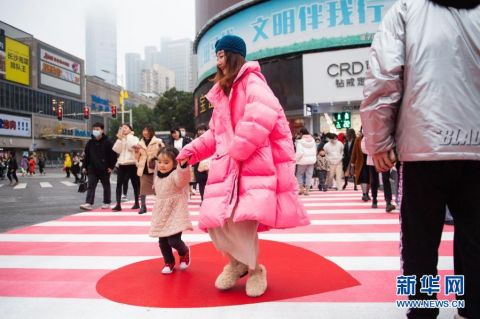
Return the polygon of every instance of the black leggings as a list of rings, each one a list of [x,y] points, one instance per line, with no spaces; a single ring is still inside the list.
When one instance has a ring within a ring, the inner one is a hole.
[[[184,256],[188,252],[188,248],[181,238],[182,232],[166,237],[159,237],[159,246],[164,259],[164,262],[170,264],[175,263],[175,261],[172,249],[173,248],[177,250],[180,256]]]
[[[18,178],[16,174],[16,170],[11,170],[13,171],[8,171],[7,176],[7,177],[10,181],[11,183],[12,181],[12,176],[14,180],[15,179],[16,182],[18,182]]]
[[[138,204],[140,188],[140,181],[137,175],[137,169],[136,165],[119,165],[118,170],[117,180],[116,193],[116,201],[119,206],[121,202],[122,189],[124,184],[130,179],[133,187],[135,203]]]

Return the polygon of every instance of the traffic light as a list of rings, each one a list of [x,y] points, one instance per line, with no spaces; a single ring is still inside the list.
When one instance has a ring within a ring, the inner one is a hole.
[[[111,112],[112,118],[116,118],[117,114],[117,109],[116,105],[111,105]]]
[[[62,121],[63,117],[63,107],[59,106],[57,108],[57,119],[60,121]]]
[[[90,115],[90,110],[88,106],[84,106],[83,111],[83,118],[88,120]]]

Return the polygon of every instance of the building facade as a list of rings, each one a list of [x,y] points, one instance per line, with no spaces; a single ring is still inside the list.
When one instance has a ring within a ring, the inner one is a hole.
[[[114,12],[104,4],[100,2],[89,8],[86,17],[86,74],[103,78],[110,84],[117,84],[117,37],[116,18]]]
[[[3,57],[4,71],[0,75],[0,152],[13,150],[21,154],[32,152],[45,155],[49,159],[62,158],[62,153],[81,151],[90,135],[87,130],[86,123],[81,116],[85,102],[85,92],[84,61],[66,52],[35,39],[32,35],[0,21],[0,28],[5,36],[0,38],[5,51],[0,53]],[[57,118],[59,108],[62,109],[63,118],[60,122]]]
[[[91,115],[88,125],[90,130],[93,123],[99,122],[104,124],[106,132],[108,131],[110,126],[110,119],[112,119],[112,106],[115,106],[117,111],[117,118],[121,118],[120,95],[122,87],[118,85],[114,85],[107,82],[102,78],[93,76],[86,75],[86,103],[90,108]],[[156,98],[151,98],[132,92],[128,92],[128,99],[124,99],[124,108],[127,112],[130,109],[140,105],[145,105],[152,109],[156,103]],[[125,121],[129,122],[128,115],[125,115]]]
[[[258,60],[269,85],[282,104],[293,131],[305,126],[311,131],[318,133],[328,131],[343,132],[350,127],[358,130],[360,126],[359,106],[362,99],[365,74],[368,67],[368,49],[381,20],[395,0],[358,0],[348,1],[334,0],[326,1],[312,0],[288,1],[284,0],[274,1],[253,0],[249,1],[196,1],[197,35],[193,47],[197,58],[198,68],[197,85],[194,92],[196,122],[208,123],[213,108],[204,97],[213,84],[209,80],[216,71],[215,41],[227,34],[234,34],[243,38],[247,45],[247,60]]]
[[[176,87],[175,72],[163,66],[155,64],[149,69],[143,69],[141,73],[141,92],[150,93],[161,95],[165,92],[174,87]]]

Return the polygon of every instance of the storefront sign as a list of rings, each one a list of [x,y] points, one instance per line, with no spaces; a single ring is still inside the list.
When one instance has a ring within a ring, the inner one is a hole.
[[[40,61],[39,66],[40,82],[39,86],[61,92],[79,98],[81,95],[81,60],[70,58],[64,55],[59,51],[45,48],[40,46],[39,51]]]
[[[0,113],[0,135],[22,137],[31,137],[31,118]]]
[[[368,61],[369,48],[342,50],[309,54],[304,54],[303,59],[304,93],[304,98],[305,104],[361,101],[363,98],[363,92],[366,70],[369,68]]]
[[[285,0],[263,2],[245,9],[226,18],[213,26],[203,35],[198,44],[197,50],[198,66],[198,76],[200,81],[215,72],[216,63],[215,50],[215,44],[218,39],[227,34],[234,34],[243,38],[247,46],[247,60],[253,60],[296,52],[328,48],[367,44],[371,42],[381,20],[388,9],[395,1],[391,0],[319,0],[315,1],[307,0],[290,1]]]
[[[110,112],[110,103],[108,99],[104,99],[99,97],[95,95],[91,95],[92,102],[91,105],[91,110],[94,111],[98,111],[102,112],[102,111],[106,112]]]

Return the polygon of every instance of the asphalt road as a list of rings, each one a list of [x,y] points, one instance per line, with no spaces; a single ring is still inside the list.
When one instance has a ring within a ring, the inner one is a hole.
[[[86,193],[77,193],[78,186],[73,183],[74,179],[72,175],[68,180],[60,169],[47,169],[46,175],[30,177],[26,176],[22,177],[18,174],[20,184],[16,188],[12,188],[9,184],[8,179],[0,180],[0,233],[17,228],[57,219],[62,217],[80,212],[79,205],[85,202]],[[100,183],[98,184],[95,199],[95,206],[102,204],[103,194],[103,189]],[[113,202],[116,184],[111,184]],[[117,180],[114,174],[110,179],[113,181]]]

